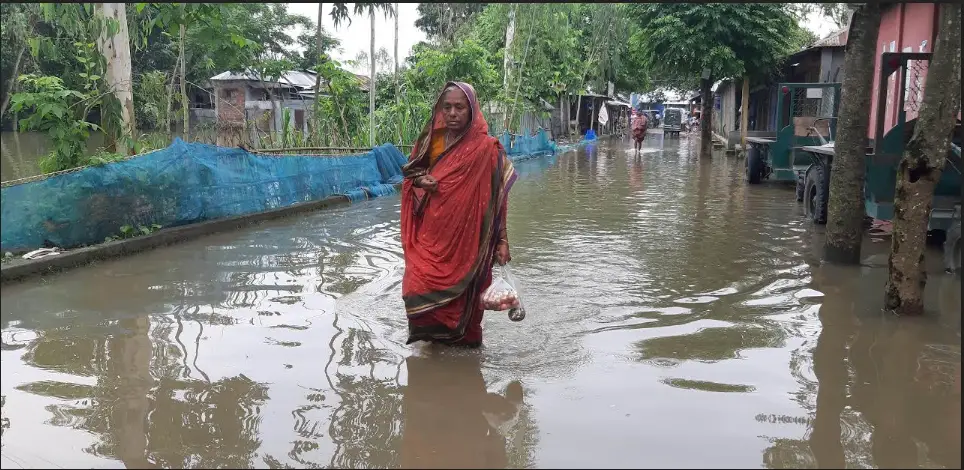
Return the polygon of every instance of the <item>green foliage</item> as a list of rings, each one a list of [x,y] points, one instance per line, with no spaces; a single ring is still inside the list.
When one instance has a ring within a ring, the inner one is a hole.
[[[315,30],[298,35],[297,43],[302,50],[301,54],[296,55],[293,59],[298,70],[310,70],[315,68],[319,63],[319,57],[328,56],[330,52],[336,49],[340,46],[340,41],[326,31],[322,29],[322,50],[317,50],[316,34]]]
[[[759,77],[773,71],[783,57],[794,50],[793,35],[799,27],[789,7],[783,4],[743,3],[710,3],[706,4],[660,3],[646,4],[638,3],[632,5],[629,9],[640,28],[636,42],[641,48],[645,63],[652,69],[660,68],[677,71],[680,76],[699,77],[705,69],[709,69],[713,77],[737,77],[747,74]]]
[[[367,120],[365,110],[368,103],[367,97],[361,89],[361,80],[352,73],[344,70],[338,62],[331,60],[320,65],[318,69],[323,81],[326,85],[323,94],[317,97],[314,114],[316,118],[314,133],[317,144],[324,146],[351,145],[365,134]]]
[[[495,98],[501,86],[501,78],[487,49],[473,39],[467,39],[448,50],[426,48],[418,51],[415,55],[407,74],[406,80],[419,90],[431,94],[438,93],[447,81],[462,81],[472,84],[476,91],[480,102],[485,103]],[[435,102],[433,96],[431,105]]]
[[[18,122],[21,130],[34,130],[46,134],[52,141],[53,151],[40,161],[41,168],[45,173],[73,168],[81,164],[86,150],[86,144],[92,130],[101,129],[96,125],[83,119],[95,97],[79,91],[67,89],[59,77],[24,75],[19,80],[24,91],[13,95],[11,101],[11,109],[26,116]]]
[[[168,77],[165,72],[154,70],[135,77],[134,90],[134,98],[137,111],[136,116],[138,129],[158,129],[166,126],[170,118],[167,112],[166,102],[169,92],[167,88]]]
[[[15,91],[16,81],[19,75],[36,70],[36,64],[30,53],[30,44],[36,42],[34,26],[39,14],[39,5],[24,3],[0,3],[0,49],[0,120],[7,117],[6,111],[9,103],[10,93]]]
[[[394,17],[395,13],[392,3],[353,3],[353,12],[357,15],[366,15],[373,11],[382,11],[386,17]],[[351,17],[346,3],[332,3],[331,7],[330,15],[333,20],[335,26],[337,27],[346,22],[351,26]]]
[[[425,33],[431,39],[446,42],[451,42],[462,27],[487,7],[488,3],[419,3],[417,9],[419,16],[414,25]]]
[[[105,238],[104,242],[109,242],[118,240],[134,238],[139,236],[150,235],[163,227],[157,224],[152,224],[150,225],[137,225],[136,227],[131,225],[124,225],[119,228],[119,233],[116,235],[112,235]]]

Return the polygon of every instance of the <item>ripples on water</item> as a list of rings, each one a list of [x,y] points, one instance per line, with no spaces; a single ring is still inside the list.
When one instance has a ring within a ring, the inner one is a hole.
[[[4,427],[3,465],[10,466],[318,467],[472,466],[477,467],[727,466],[731,467],[960,466],[960,282],[935,274],[929,281],[930,319],[899,321],[878,313],[884,269],[819,267],[820,233],[805,223],[789,189],[770,186],[747,188],[742,181],[742,161],[723,157],[700,163],[685,137],[678,143],[655,134],[639,159],[626,144],[607,145],[517,164],[522,177],[510,196],[509,235],[529,317],[519,325],[496,313],[486,317],[486,346],[480,353],[405,345],[406,329],[399,291],[403,265],[398,235],[399,199],[390,197],[197,240],[2,289]],[[870,250],[883,254],[887,244],[872,244]]]

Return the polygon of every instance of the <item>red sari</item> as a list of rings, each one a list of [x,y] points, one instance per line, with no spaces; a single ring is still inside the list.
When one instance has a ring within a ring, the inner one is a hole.
[[[647,125],[648,120],[645,114],[637,114],[632,123],[632,129],[633,137],[635,141],[640,142],[644,140],[646,135],[646,131]]]
[[[401,239],[405,262],[402,292],[409,325],[408,345],[419,340],[474,346],[482,343],[482,311],[479,305],[479,296],[491,284],[491,269],[500,232],[504,229],[508,193],[517,175],[503,148],[496,138],[490,136],[474,90],[470,84],[450,81],[445,87],[456,86],[466,94],[471,110],[471,118],[465,132],[439,154],[432,155],[432,136],[447,132],[440,108],[443,92],[433,108],[433,116],[419,137],[404,171],[401,207]],[[413,185],[414,178],[429,174],[438,180],[437,192],[431,194]]]

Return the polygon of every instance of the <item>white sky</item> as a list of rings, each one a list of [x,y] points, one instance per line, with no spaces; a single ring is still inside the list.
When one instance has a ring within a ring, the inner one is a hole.
[[[333,52],[332,57],[341,62],[355,58],[360,51],[370,52],[370,21],[367,15],[353,15],[351,25],[343,24],[336,30],[330,17],[330,3],[324,7],[323,27],[341,41],[341,50]],[[400,60],[404,62],[409,55],[413,45],[426,39],[425,34],[413,25],[418,17],[417,3],[399,3],[399,50]],[[376,14],[376,50],[384,47],[392,55],[394,46],[394,18],[385,18],[383,14]],[[822,38],[837,29],[830,20],[817,13],[812,13],[802,24]],[[318,3],[286,3],[289,12],[307,16],[313,20],[317,20]],[[364,66],[351,71],[367,75],[368,67]],[[349,11],[352,11],[353,4],[347,4]]]
[[[343,62],[355,58],[359,51],[370,52],[371,19],[366,15],[352,15],[350,27],[346,22],[336,29],[330,17],[330,4],[325,4],[324,8],[323,29],[341,41],[341,51],[336,51],[331,54],[334,59]],[[399,3],[399,55],[402,62],[408,57],[412,47],[417,43],[426,39],[426,35],[413,25],[418,18],[417,3]],[[376,51],[384,47],[391,55],[394,51],[394,18],[385,18],[384,14],[378,13],[376,17]],[[302,14],[316,21],[318,12],[318,3],[287,3],[289,13]],[[361,67],[353,72],[368,75],[368,67]],[[353,9],[353,4],[347,4],[350,13]]]

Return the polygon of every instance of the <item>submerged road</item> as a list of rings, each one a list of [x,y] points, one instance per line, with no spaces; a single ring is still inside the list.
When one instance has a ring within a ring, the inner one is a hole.
[[[721,157],[702,163],[687,137],[664,140],[659,133],[648,136],[644,155],[636,159],[628,142],[612,142],[517,164],[521,177],[510,196],[509,233],[528,318],[515,324],[501,314],[487,314],[485,347],[477,352],[407,345],[400,287],[403,263],[399,240],[399,198],[387,197],[202,239],[2,288],[3,467],[432,467],[731,467],[961,467],[961,281],[940,273],[938,255],[928,286],[929,318],[906,320],[880,314],[888,244],[867,240],[873,254],[862,268],[819,266],[820,230],[806,223],[788,188],[767,185],[749,188],[742,182],[743,160]]]

